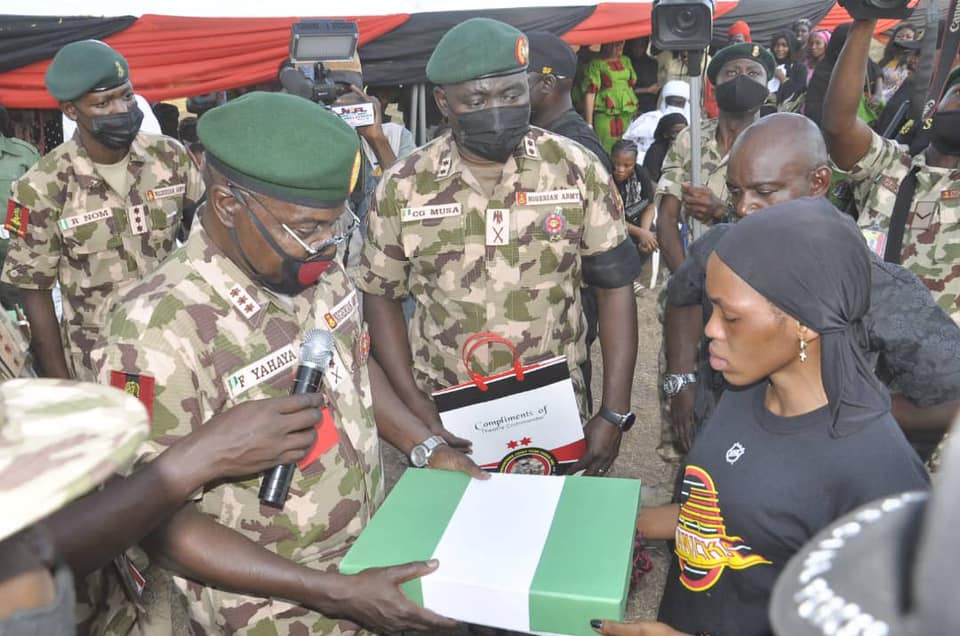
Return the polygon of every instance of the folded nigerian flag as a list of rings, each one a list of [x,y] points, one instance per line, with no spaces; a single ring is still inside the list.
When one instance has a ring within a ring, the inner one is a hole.
[[[438,613],[459,620],[513,630],[589,636],[591,618],[622,619],[627,595],[641,482],[625,479],[494,474],[486,481],[472,480],[461,472],[409,469],[405,473],[339,566],[342,572],[350,575],[363,569],[437,558],[441,565],[435,573],[403,585],[410,599]]]

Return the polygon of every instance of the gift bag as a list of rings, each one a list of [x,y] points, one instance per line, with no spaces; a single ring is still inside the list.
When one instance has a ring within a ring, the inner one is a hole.
[[[471,441],[473,445],[472,459],[483,469],[492,472],[550,475],[563,474],[568,466],[578,461],[585,451],[583,430],[566,358],[561,356],[522,366],[513,343],[492,333],[485,332],[472,335],[463,345],[462,358],[471,381],[432,393],[445,428],[453,434]],[[513,353],[513,370],[486,377],[472,370],[469,361],[478,348],[488,344],[502,344]]]

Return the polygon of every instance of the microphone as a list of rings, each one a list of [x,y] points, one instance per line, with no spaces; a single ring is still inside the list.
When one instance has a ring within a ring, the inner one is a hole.
[[[300,361],[291,395],[313,393],[320,390],[324,372],[328,368],[333,355],[334,341],[332,334],[328,331],[320,329],[313,329],[307,333],[301,352]],[[282,509],[287,497],[289,487],[297,464],[286,464],[276,466],[265,473],[259,493],[260,501],[265,504]]]
[[[301,72],[293,67],[287,67],[279,72],[279,80],[282,86],[287,92],[304,98],[312,101],[314,94],[314,83]]]

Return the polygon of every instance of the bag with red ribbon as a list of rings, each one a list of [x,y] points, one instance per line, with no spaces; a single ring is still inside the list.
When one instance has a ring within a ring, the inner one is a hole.
[[[585,451],[583,431],[566,357],[560,356],[529,364],[523,365],[512,342],[488,331],[473,335],[465,341],[462,350],[462,361],[471,381],[432,393],[445,428],[453,434],[471,441],[473,445],[472,459],[483,469],[492,472],[548,475],[564,473],[567,467],[578,461]],[[490,344],[506,346],[514,356],[511,370],[485,377],[471,368],[470,361],[479,348]]]

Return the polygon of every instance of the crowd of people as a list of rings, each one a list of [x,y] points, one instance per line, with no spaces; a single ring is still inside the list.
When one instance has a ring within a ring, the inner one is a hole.
[[[919,567],[951,571],[944,529],[955,516],[960,446],[947,435],[960,410],[960,78],[957,50],[939,50],[952,65],[930,120],[901,126],[890,113],[913,90],[921,41],[908,22],[896,27],[876,62],[869,57],[877,23],[863,18],[829,32],[804,19],[756,44],[747,23],[735,22],[693,79],[684,53],[655,51],[647,37],[576,52],[554,33],[521,31],[500,21],[476,17],[454,26],[437,44],[425,69],[442,121],[427,144],[415,148],[409,129],[387,121],[388,102],[366,92],[359,58],[330,68],[338,105],[373,104],[374,122],[354,129],[323,104],[281,89],[285,62],[275,83],[236,97],[222,93],[190,98],[188,119],[166,108],[141,109],[126,58],[100,41],[78,41],[61,48],[46,71],[46,86],[75,132],[42,157],[0,120],[0,186],[7,197],[0,323],[0,467],[11,522],[0,524],[0,634],[352,634],[431,630],[446,635],[463,627],[409,601],[400,584],[436,571],[435,560],[340,575],[335,568],[385,498],[381,439],[408,455],[412,466],[489,477],[471,460],[471,442],[446,431],[432,393],[521,365],[564,356],[585,439],[585,451],[566,472],[600,478],[610,471],[634,422],[631,402],[640,320],[662,320],[660,456],[681,467],[673,501],[641,510],[636,527],[644,541],[670,541],[673,554],[657,622],[591,621],[596,632],[612,635],[882,633],[960,634],[960,614],[948,606],[909,599],[877,605],[867,583],[895,588],[910,577],[892,565],[858,587],[828,577],[818,554],[842,561],[853,518],[876,534],[900,508],[912,510],[912,532],[901,533],[922,558]],[[302,344],[319,330],[330,335],[329,366],[319,392],[290,395]],[[668,270],[656,316],[637,316],[646,259],[657,252]],[[281,510],[261,502],[260,473],[278,464],[298,464]],[[490,333],[513,344],[513,352],[485,345],[463,366],[463,349],[473,335]],[[592,383],[591,346],[600,340],[601,381]],[[691,81],[702,82],[703,103],[691,105]],[[40,433],[41,423],[65,436],[56,442]],[[156,115],[158,133],[146,132],[144,114]]]

